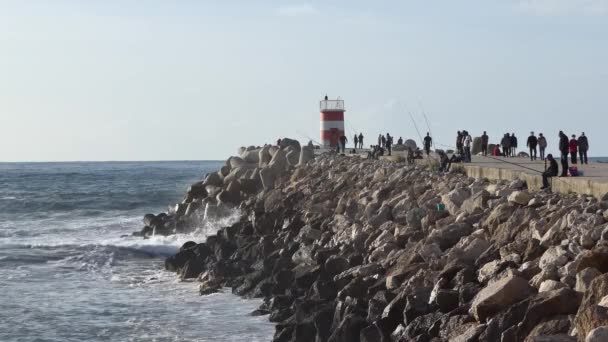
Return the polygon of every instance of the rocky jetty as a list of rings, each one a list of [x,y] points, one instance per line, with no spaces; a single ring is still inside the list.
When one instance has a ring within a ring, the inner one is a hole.
[[[177,233],[193,229],[203,216],[221,215],[229,208],[238,208],[241,219],[201,242],[187,242],[177,254],[166,260],[166,268],[184,278],[199,278],[201,294],[209,294],[228,286],[239,296],[264,298],[264,304],[253,314],[266,315],[276,324],[275,341],[606,341],[608,331],[608,202],[584,195],[560,195],[547,192],[528,192],[523,181],[499,182],[469,178],[458,172],[443,174],[424,166],[412,166],[388,160],[365,160],[357,156],[315,155],[312,149],[285,138],[282,145],[244,148],[219,171],[192,185],[183,201],[162,215],[146,215],[141,235]]]

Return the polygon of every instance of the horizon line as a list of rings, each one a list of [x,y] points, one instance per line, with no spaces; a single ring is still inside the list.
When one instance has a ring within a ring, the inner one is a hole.
[[[212,159],[207,160],[199,159],[168,159],[166,160],[66,160],[28,161],[0,161],[0,164],[21,163],[118,163],[141,162],[223,162],[226,160]]]

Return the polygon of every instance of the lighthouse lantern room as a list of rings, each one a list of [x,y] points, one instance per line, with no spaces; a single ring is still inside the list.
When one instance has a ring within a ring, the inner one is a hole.
[[[339,137],[345,135],[344,124],[344,111],[345,113],[344,101],[339,99],[335,100],[329,100],[326,96],[325,99],[320,102],[320,137],[324,148],[335,148],[338,144]]]

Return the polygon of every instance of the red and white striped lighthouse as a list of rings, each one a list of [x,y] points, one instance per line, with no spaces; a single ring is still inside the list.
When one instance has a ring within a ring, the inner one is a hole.
[[[345,134],[344,125],[344,115],[345,109],[343,100],[328,100],[326,96],[325,99],[320,102],[320,137],[324,148],[335,148],[338,144],[339,137]]]

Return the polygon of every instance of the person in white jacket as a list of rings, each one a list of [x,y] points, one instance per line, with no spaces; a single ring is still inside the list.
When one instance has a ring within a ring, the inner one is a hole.
[[[464,155],[465,162],[470,163],[471,161],[471,147],[473,139],[472,138],[470,134],[466,131],[464,131]]]

